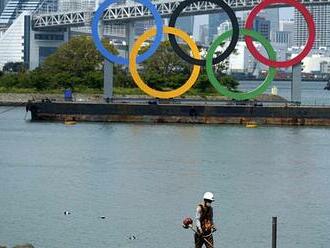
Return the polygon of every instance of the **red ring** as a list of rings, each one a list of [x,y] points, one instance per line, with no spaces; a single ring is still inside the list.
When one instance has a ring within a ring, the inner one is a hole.
[[[295,57],[290,60],[284,61],[276,61],[270,60],[263,56],[259,52],[255,47],[252,41],[252,38],[248,36],[245,37],[245,41],[248,49],[254,57],[262,63],[268,66],[273,67],[289,67],[296,64],[300,63],[304,57],[306,57],[312,48],[314,43],[315,37],[315,24],[313,18],[311,14],[304,5],[299,2],[295,0],[265,0],[253,8],[248,17],[245,25],[246,29],[253,29],[253,21],[257,14],[263,9],[269,5],[276,3],[281,3],[291,5],[297,9],[303,16],[307,23],[309,32],[309,37],[305,47],[302,52]]]

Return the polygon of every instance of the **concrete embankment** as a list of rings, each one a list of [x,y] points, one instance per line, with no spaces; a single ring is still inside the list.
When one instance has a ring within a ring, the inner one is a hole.
[[[63,101],[63,94],[33,93],[0,93],[0,106],[18,106],[25,105],[27,102],[31,100],[36,101],[40,101],[43,99],[49,99],[53,101]],[[74,100],[84,102],[99,102],[103,101],[103,98],[101,94],[80,94],[76,93],[78,94],[74,94]]]
[[[0,106],[18,106],[26,104],[29,101],[40,101],[44,99],[49,99],[54,102],[54,101],[59,102],[63,101],[63,94],[41,93],[0,93]],[[103,96],[104,95],[100,94],[73,93],[73,101],[77,102],[102,103],[104,102]],[[256,100],[261,101],[286,101],[285,99],[279,96],[270,95],[266,94],[258,96]],[[153,98],[148,97],[144,95],[116,95],[116,98],[125,99],[132,99],[132,98],[136,99],[153,100]],[[226,98],[221,96],[211,96],[206,97],[194,96],[190,96],[189,99],[202,100],[226,100]]]
[[[250,122],[254,122],[265,125],[299,125],[322,126],[330,126],[330,106],[326,107],[287,105],[288,104],[260,106],[262,105],[235,105],[213,104],[206,102],[200,103],[196,102],[192,103],[171,103],[165,104],[143,103],[67,103],[36,102],[28,104],[27,108],[32,114],[32,120],[38,121],[42,120],[49,121],[64,121],[68,120],[81,121],[120,122],[135,122],[158,123],[185,123],[216,124],[245,124]]]

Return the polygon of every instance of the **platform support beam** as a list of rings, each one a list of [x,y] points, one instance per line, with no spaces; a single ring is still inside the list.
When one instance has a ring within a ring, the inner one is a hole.
[[[302,71],[302,63],[295,64],[297,65],[292,66],[292,74],[291,93],[291,101],[299,103],[301,103],[301,89]]]
[[[106,59],[104,59],[104,63],[103,72],[104,76],[103,85],[103,99],[107,102],[111,102],[111,101],[113,97],[113,63],[109,61]],[[99,23],[99,37],[103,38],[104,36],[104,24],[101,20]]]
[[[106,102],[110,102],[113,96],[113,63],[105,59],[104,62],[104,94],[103,96]]]
[[[129,53],[130,55],[133,45],[134,45],[135,37],[134,23],[135,22],[131,21],[126,24],[126,33],[127,49],[126,57],[129,58]]]

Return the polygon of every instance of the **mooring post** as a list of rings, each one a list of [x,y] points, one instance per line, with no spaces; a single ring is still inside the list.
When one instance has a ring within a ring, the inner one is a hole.
[[[277,217],[272,217],[272,248],[276,248],[277,246]]]

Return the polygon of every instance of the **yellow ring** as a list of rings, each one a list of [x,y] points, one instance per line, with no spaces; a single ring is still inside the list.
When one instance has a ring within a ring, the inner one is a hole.
[[[156,30],[157,29],[153,28],[148,30],[137,39],[133,46],[129,59],[129,66],[132,77],[134,81],[140,89],[150,96],[157,98],[165,98],[165,99],[177,97],[185,93],[191,88],[198,78],[200,70],[200,66],[194,65],[191,75],[187,81],[180,87],[174,90],[168,91],[160,91],[153,89],[146,84],[141,78],[137,70],[136,58],[138,54],[139,49],[143,43],[151,37],[156,35]],[[194,41],[190,38],[188,34],[181,30],[171,27],[164,27],[162,32],[173,34],[179,37],[186,42],[191,49],[194,58],[200,59],[200,56],[198,48]]]

